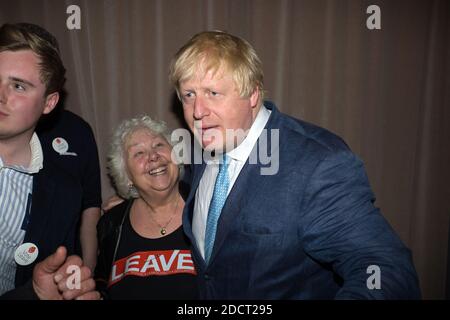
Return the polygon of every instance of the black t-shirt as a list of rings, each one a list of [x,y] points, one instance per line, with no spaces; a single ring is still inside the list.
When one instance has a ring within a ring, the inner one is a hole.
[[[197,298],[196,273],[191,254],[189,243],[181,227],[167,236],[156,239],[150,239],[142,237],[131,227],[129,216],[124,223],[117,255],[112,267],[109,279],[108,291],[110,299],[184,300]]]

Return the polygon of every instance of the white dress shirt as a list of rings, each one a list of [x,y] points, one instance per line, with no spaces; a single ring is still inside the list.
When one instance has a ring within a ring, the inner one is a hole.
[[[204,250],[206,223],[210,204],[214,189],[216,179],[219,169],[219,159],[212,161],[207,165],[196,192],[192,226],[193,234],[196,240],[197,246],[204,259]],[[228,195],[232,188],[240,172],[243,167],[263,130],[272,112],[263,106],[262,106],[257,115],[245,139],[234,149],[226,154],[230,159],[228,169],[228,174],[230,181]]]

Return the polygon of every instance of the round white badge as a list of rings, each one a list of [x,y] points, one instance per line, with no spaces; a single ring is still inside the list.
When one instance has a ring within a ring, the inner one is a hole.
[[[58,137],[54,139],[52,143],[52,146],[55,151],[60,154],[64,154],[68,151],[69,147],[68,143],[67,142],[64,138]]]
[[[35,261],[38,255],[39,251],[36,245],[32,243],[25,243],[21,245],[16,249],[14,257],[17,264],[23,266],[29,265]]]

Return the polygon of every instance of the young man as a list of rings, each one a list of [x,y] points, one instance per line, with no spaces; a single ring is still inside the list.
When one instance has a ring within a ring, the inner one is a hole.
[[[244,40],[224,32],[204,32],[196,35],[178,51],[171,65],[171,79],[182,102],[185,119],[204,151],[204,155],[215,153],[215,161],[193,165],[193,176],[190,195],[186,201],[183,222],[184,229],[193,244],[193,257],[197,268],[201,298],[212,299],[415,299],[420,298],[417,276],[409,252],[373,204],[374,199],[362,163],[340,138],[326,130],[280,113],[273,103],[263,101],[263,75],[261,63],[254,49]],[[261,157],[261,150],[272,159],[269,169]]]
[[[24,23],[20,24],[4,24],[0,29],[0,241],[0,295],[14,288],[31,282],[34,265],[54,253],[59,246],[65,246],[69,254],[74,251],[75,241],[81,203],[81,189],[79,183],[57,165],[50,161],[44,161],[39,139],[34,131],[37,123],[42,114],[47,114],[53,110],[58,103],[60,91],[64,83],[65,69],[60,58],[57,42],[53,36],[39,26]]]

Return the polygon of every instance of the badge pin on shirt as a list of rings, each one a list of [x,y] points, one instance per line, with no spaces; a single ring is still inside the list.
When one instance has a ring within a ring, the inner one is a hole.
[[[69,148],[69,144],[68,143],[65,139],[61,137],[58,137],[53,140],[52,145],[54,151],[61,155],[69,155],[76,156],[78,155],[74,152],[67,152]]]
[[[36,245],[28,242],[29,243],[24,243],[21,245],[16,249],[14,257],[17,264],[22,266],[26,266],[32,264],[36,259],[38,255],[39,251]]]

